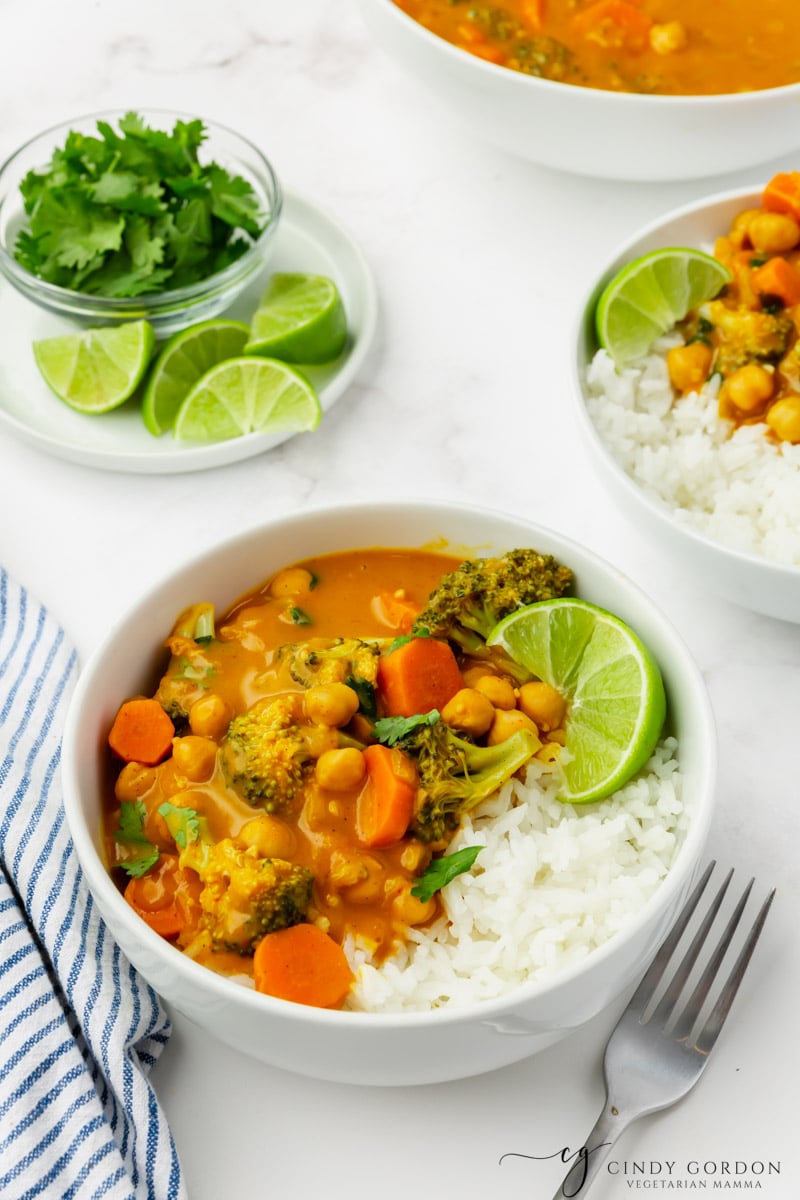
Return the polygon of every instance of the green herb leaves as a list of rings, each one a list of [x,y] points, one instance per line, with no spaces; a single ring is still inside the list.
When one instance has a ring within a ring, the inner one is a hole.
[[[411,894],[426,903],[433,895],[459,875],[471,869],[482,847],[475,845],[466,847],[444,857],[433,859],[427,868],[411,888]]]
[[[77,291],[112,297],[130,297],[191,285],[227,267],[240,256],[263,229],[266,217],[248,180],[230,174],[216,163],[200,164],[197,153],[206,135],[202,120],[177,121],[171,133],[149,128],[138,114],[128,113],[119,122],[119,133],[104,121],[97,121],[97,138],[72,131],[44,169],[30,171],[20,185],[29,227],[18,235],[14,254],[25,269],[48,282]]]
[[[440,717],[438,710],[434,709],[424,714],[418,714],[408,717],[388,717],[382,718],[375,722],[373,733],[377,740],[387,746],[391,747],[402,741],[410,733],[421,726],[433,726],[439,721]]]
[[[144,835],[143,828],[146,811],[142,800],[121,803],[119,826],[115,832],[115,841],[126,850],[126,857],[118,864],[131,876],[137,878],[145,874],[159,860],[159,850]]]

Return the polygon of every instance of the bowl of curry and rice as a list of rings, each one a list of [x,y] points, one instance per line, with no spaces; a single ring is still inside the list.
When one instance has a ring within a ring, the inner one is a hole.
[[[362,16],[377,44],[399,67],[420,82],[442,108],[480,137],[532,161],[582,175],[635,180],[673,180],[721,174],[771,159],[796,145],[795,115],[800,96],[800,11],[788,0],[763,0],[756,17],[750,0],[722,0],[711,6],[682,0],[505,0],[501,5],[470,0],[360,0]]]
[[[491,1070],[535,1053],[589,1020],[636,979],[685,897],[700,859],[711,816],[715,766],[713,722],[701,676],[671,625],[633,583],[585,549],[524,519],[461,506],[410,502],[309,511],[261,525],[182,565],[122,618],[86,667],[71,707],[64,742],[65,803],[79,858],[99,908],[125,953],[168,1002],[229,1045],[279,1067],[322,1079],[384,1086],[438,1082]]]

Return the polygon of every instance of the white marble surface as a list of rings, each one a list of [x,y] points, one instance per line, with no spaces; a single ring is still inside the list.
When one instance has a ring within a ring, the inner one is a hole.
[[[770,1200],[800,1196],[800,1157],[795,1134],[800,1060],[796,1018],[799,989],[797,744],[800,628],[760,618],[713,598],[630,529],[602,492],[573,425],[564,371],[575,305],[611,246],[666,208],[710,191],[758,182],[770,166],[708,183],[635,186],[574,179],[525,164],[470,139],[371,46],[354,8],[338,0],[204,2],[139,0],[127,6],[96,0],[0,0],[0,156],[40,129],[70,116],[109,106],[173,106],[226,122],[261,143],[288,186],[317,200],[357,235],[376,272],[383,309],[377,343],[357,383],[314,435],[239,465],[181,478],[113,475],[52,460],[4,435],[0,441],[2,562],[57,612],[85,658],[136,593],[199,547],[270,514],[357,497],[432,496],[475,501],[519,512],[585,542],[640,581],[672,617],[703,668],[716,710],[722,758],[710,852],[780,891],[752,972],[702,1084],[682,1105],[631,1128],[612,1156],[621,1164],[646,1163],[647,1175],[604,1176],[592,1194],[607,1200],[656,1189],[663,1179],[713,1183],[701,1165],[737,1161],[779,1161],[780,1175],[742,1178]],[[181,1019],[154,1076],[171,1120],[193,1200],[323,1195],[342,1200],[361,1187],[388,1200],[414,1195],[546,1199],[558,1185],[561,1164],[498,1159],[509,1150],[538,1155],[580,1144],[602,1100],[601,1053],[615,1014],[609,1011],[563,1045],[491,1076],[423,1089],[358,1090],[296,1078],[233,1054]]]

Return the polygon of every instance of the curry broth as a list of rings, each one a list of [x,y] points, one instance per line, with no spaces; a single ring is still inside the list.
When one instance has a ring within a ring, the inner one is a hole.
[[[144,834],[166,856],[176,847],[157,810],[166,801],[192,809],[206,820],[213,839],[239,838],[255,817],[266,823],[275,844],[273,854],[310,869],[315,877],[312,907],[333,938],[340,942],[348,932],[372,942],[380,960],[404,931],[395,900],[429,859],[431,851],[409,837],[386,848],[364,851],[355,834],[356,803],[361,784],[349,791],[330,792],[318,785],[313,771],[288,810],[272,816],[247,803],[229,786],[218,758],[209,779],[189,780],[172,756],[154,768],[130,764],[120,772],[106,812],[105,840],[109,864],[114,864],[122,801],[141,800],[146,810]],[[443,574],[458,565],[460,559],[424,551],[372,549],[319,556],[296,564],[289,570],[305,573],[311,586],[275,595],[276,580],[288,573],[283,571],[237,601],[217,622],[217,637],[202,648],[186,638],[170,637],[170,671],[187,685],[187,702],[211,692],[222,698],[234,716],[275,695],[304,691],[275,656],[278,646],[321,638],[353,637],[393,639],[400,631],[391,611],[392,599],[421,608]],[[208,950],[192,955],[219,972],[252,975],[252,958],[244,954]],[[159,875],[154,873],[150,891],[154,909],[161,903]],[[335,876],[351,880],[350,886],[328,887]]]
[[[698,5],[695,0],[506,0],[495,6],[464,0],[393,0],[402,10],[434,33],[486,61],[554,81],[604,90],[682,95],[738,93],[800,82],[800,4],[787,0],[722,0]]]

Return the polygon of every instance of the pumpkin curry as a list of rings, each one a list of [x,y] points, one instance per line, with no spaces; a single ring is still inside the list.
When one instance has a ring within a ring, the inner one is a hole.
[[[694,0],[504,0],[500,5],[477,3],[473,0],[393,0],[402,10],[435,34],[485,61],[544,79],[604,90],[677,95],[722,94],[766,89],[800,82],[800,5],[787,0],[717,0],[712,4],[699,4]]]
[[[497,620],[524,604],[561,595],[571,587],[571,571],[532,550],[515,550],[499,559],[458,560],[425,551],[370,549],[311,558],[281,570],[218,619],[211,604],[198,603],[180,615],[167,642],[169,661],[154,693],[123,702],[108,736],[116,776],[106,815],[105,839],[108,862],[130,905],[152,929],[195,960],[274,996],[329,1008],[344,1004],[353,978],[346,954],[348,942],[366,947],[379,962],[413,926],[430,924],[439,913],[438,891],[453,875],[470,868],[478,850],[442,857],[464,813],[493,793],[535,755],[554,761],[564,740],[565,701],[557,690],[533,679],[484,640]]]

